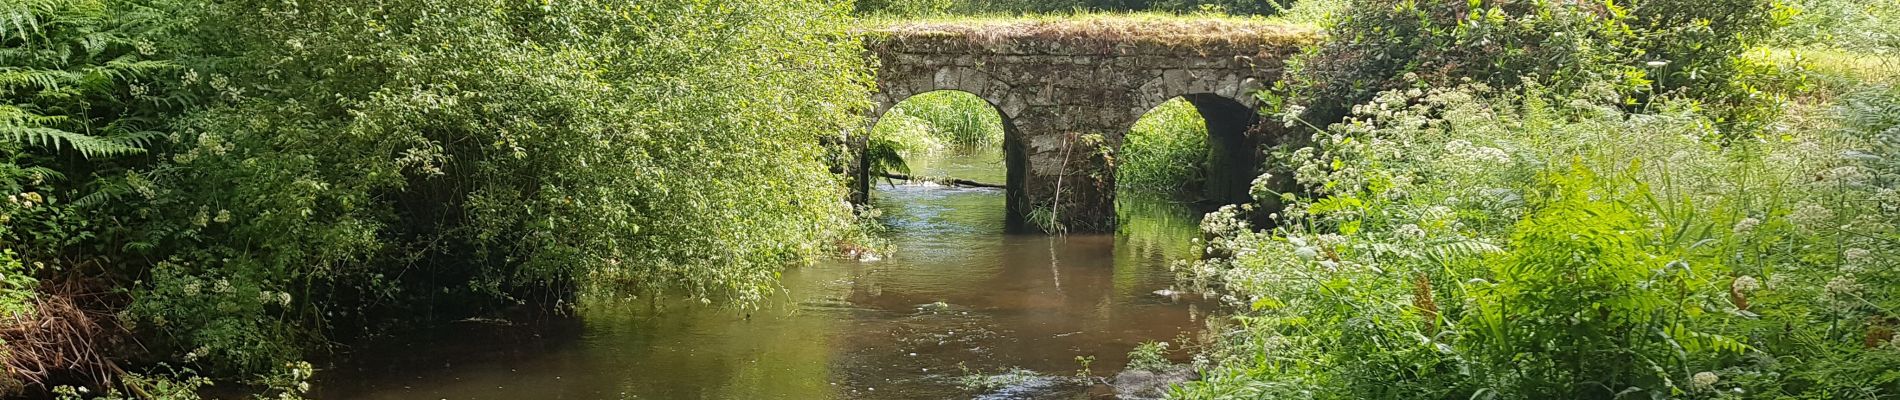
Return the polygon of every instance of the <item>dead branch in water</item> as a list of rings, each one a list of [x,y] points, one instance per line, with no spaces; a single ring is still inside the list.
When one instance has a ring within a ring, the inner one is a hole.
[[[889,173],[877,173],[877,175],[888,179],[910,181],[924,181],[933,182],[946,185],[955,186],[1004,189],[1007,186],[996,184],[979,182],[961,179],[949,178],[933,178],[917,177],[905,174]]]

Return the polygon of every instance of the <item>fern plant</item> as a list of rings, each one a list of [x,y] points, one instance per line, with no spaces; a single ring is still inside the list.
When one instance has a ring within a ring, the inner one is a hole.
[[[5,154],[9,168],[0,168],[0,187],[18,191],[22,178],[38,173],[42,178],[51,174],[19,164],[36,164],[38,168],[55,167],[59,156],[68,151],[88,160],[142,153],[164,134],[157,131],[163,111],[185,103],[183,95],[165,95],[163,78],[180,69],[176,63],[162,58],[157,39],[170,25],[162,10],[143,5],[95,0],[22,0],[0,5],[0,65],[0,99],[0,154]]]
[[[147,159],[126,157],[146,153],[166,135],[167,118],[193,103],[186,88],[193,79],[178,79],[183,68],[171,58],[172,28],[190,21],[174,17],[169,3],[110,0],[23,0],[0,2],[0,192],[36,197],[40,207],[0,207],[0,217],[11,221],[12,229],[0,228],[0,244],[20,251],[24,257],[40,260],[62,258],[76,251],[98,257],[108,247],[93,247],[99,234],[90,227],[65,223],[94,219],[67,208],[91,208],[111,204],[129,190]]]

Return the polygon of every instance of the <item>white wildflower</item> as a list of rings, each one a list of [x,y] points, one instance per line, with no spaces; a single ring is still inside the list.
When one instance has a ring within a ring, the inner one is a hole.
[[[1707,389],[1712,388],[1719,380],[1719,376],[1712,372],[1705,371],[1696,373],[1692,378],[1692,383],[1698,388]]]
[[[1294,251],[1295,255],[1304,260],[1311,260],[1317,257],[1317,251],[1315,248],[1307,246],[1301,246]]]
[[[1871,254],[1871,250],[1860,248],[1851,248],[1843,252],[1844,260],[1850,263],[1859,263],[1865,261],[1867,261]]]
[[[1731,286],[1732,290],[1739,292],[1747,292],[1755,290],[1759,288],[1760,284],[1758,280],[1752,276],[1744,275],[1734,279]]]
[[[1415,224],[1405,224],[1396,229],[1397,234],[1402,238],[1411,239],[1421,239],[1425,237],[1426,233],[1422,228]]]
[[[1834,212],[1818,204],[1810,202],[1801,202],[1789,216],[1790,220],[1799,226],[1806,228],[1815,228],[1821,226],[1834,219]]]
[[[1824,181],[1836,183],[1856,184],[1861,183],[1869,178],[1869,174],[1859,166],[1849,165],[1829,169],[1823,173],[1822,178]]]
[[[1861,289],[1860,285],[1852,275],[1840,275],[1828,281],[1825,286],[1826,290],[1830,294],[1839,296],[1844,295],[1852,295],[1858,293]]]
[[[1744,236],[1750,234],[1762,222],[1758,219],[1750,217],[1751,218],[1745,218],[1737,222],[1733,228],[1734,234]]]
[[[1296,105],[1288,106],[1285,112],[1281,114],[1282,121],[1285,127],[1294,127],[1299,121],[1299,117],[1305,113],[1306,109],[1304,106]]]

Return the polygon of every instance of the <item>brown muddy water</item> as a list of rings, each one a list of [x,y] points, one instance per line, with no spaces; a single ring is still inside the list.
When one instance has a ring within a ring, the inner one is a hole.
[[[531,329],[509,329],[473,322],[405,342],[362,348],[348,360],[319,373],[317,399],[1070,399],[1108,398],[1107,385],[1077,383],[1078,356],[1095,357],[1090,369],[1096,377],[1111,376],[1126,364],[1128,351],[1143,341],[1170,341],[1200,334],[1211,304],[1160,297],[1152,292],[1174,284],[1168,263],[1191,256],[1198,217],[1186,208],[1160,201],[1125,200],[1119,207],[1123,228],[1115,235],[1004,235],[1004,194],[1001,190],[879,184],[875,196],[893,243],[880,261],[836,260],[785,272],[782,291],[758,310],[744,311],[668,301],[580,306],[578,318]],[[957,155],[914,165],[924,175],[1002,182],[1000,155]],[[973,388],[963,384],[967,377],[998,374],[1015,368],[1036,373],[1001,387]]]

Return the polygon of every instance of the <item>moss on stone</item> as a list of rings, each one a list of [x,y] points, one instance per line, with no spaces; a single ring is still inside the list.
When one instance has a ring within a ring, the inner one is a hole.
[[[876,50],[906,53],[932,53],[1091,55],[1163,54],[1169,55],[1250,54],[1285,54],[1318,40],[1318,31],[1313,27],[1252,18],[1200,18],[1136,14],[1132,15],[1090,15],[1059,17],[979,18],[879,22],[868,30],[869,46]]]

